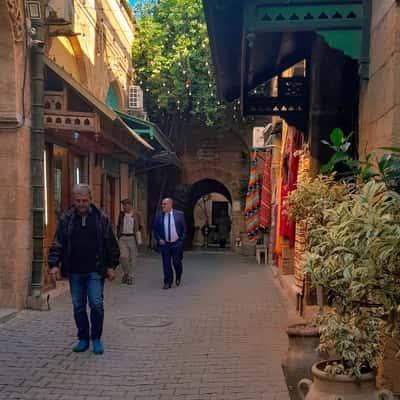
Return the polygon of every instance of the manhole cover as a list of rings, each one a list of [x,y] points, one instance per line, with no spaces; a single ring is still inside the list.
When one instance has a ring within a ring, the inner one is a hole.
[[[155,316],[151,315],[149,316],[136,316],[120,318],[120,321],[125,325],[132,328],[160,328],[168,326],[173,324],[175,322],[171,318],[160,316]]]

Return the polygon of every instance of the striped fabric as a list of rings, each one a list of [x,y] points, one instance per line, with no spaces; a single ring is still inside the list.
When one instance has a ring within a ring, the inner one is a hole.
[[[270,227],[271,219],[271,154],[268,150],[265,155],[265,161],[262,186],[261,197],[260,223],[260,227],[265,230]]]
[[[252,154],[251,161],[250,178],[246,198],[245,218],[246,230],[248,237],[250,241],[257,239],[260,234],[259,228],[260,218],[260,185],[259,178],[257,172],[257,154],[255,150]]]

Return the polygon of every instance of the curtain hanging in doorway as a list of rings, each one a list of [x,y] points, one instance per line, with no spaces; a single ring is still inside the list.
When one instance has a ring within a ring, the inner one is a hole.
[[[265,230],[270,227],[271,219],[271,152],[267,150],[265,156],[265,160],[263,178],[262,188],[261,195],[260,223],[260,228]]]
[[[248,237],[250,241],[254,240],[258,238],[260,234],[259,228],[260,220],[260,184],[259,177],[257,173],[257,153],[255,150],[252,154],[251,161],[250,178],[246,198],[245,218],[246,230]]]

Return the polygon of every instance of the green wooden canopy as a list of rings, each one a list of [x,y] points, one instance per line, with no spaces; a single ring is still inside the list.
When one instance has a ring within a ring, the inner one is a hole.
[[[312,43],[316,35],[321,36],[330,47],[340,50],[349,57],[358,61],[360,65],[360,77],[368,78],[371,0],[203,0],[214,62],[216,67],[218,88],[220,97],[230,101],[241,96],[243,91],[250,90],[298,62],[309,57]]]
[[[169,139],[165,136],[157,125],[149,121],[144,120],[131,115],[126,114],[119,111],[116,111],[120,118],[132,129],[149,143],[156,151],[148,152],[138,159],[133,162],[132,165],[141,172],[145,172],[151,169],[172,165],[181,168],[181,162],[180,160],[174,151],[173,146]]]

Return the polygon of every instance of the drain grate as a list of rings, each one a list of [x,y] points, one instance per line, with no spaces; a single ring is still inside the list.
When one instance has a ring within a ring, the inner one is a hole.
[[[142,316],[135,316],[119,318],[119,321],[128,327],[133,328],[161,328],[169,326],[173,324],[174,320],[168,317],[163,316],[151,315],[144,315]]]

